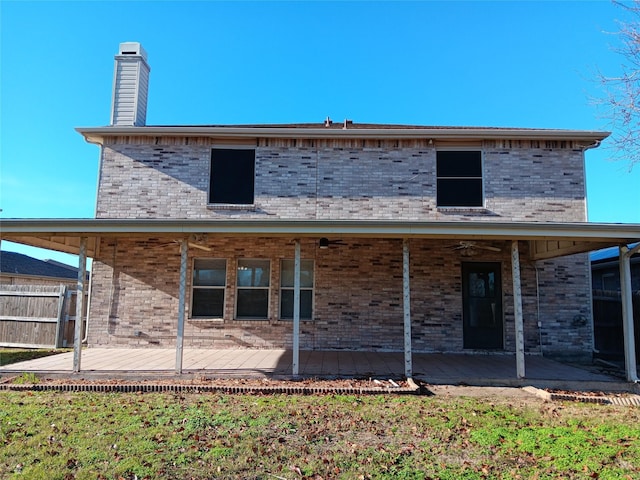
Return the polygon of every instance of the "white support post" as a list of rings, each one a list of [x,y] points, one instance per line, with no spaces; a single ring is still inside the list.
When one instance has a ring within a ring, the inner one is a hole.
[[[412,352],[411,329],[411,311],[410,288],[410,256],[409,243],[408,239],[403,239],[403,306],[404,328],[404,348],[405,376],[408,378],[412,378]]]
[[[183,342],[184,332],[185,312],[186,290],[187,263],[188,255],[188,243],[186,239],[181,240],[181,247],[179,287],[178,321],[177,326],[176,351],[176,362],[175,369],[177,374],[182,374],[183,354]]]
[[[299,375],[299,354],[300,332],[300,308],[301,266],[301,249],[300,240],[296,238],[295,243],[294,270],[294,294],[293,317],[293,350],[292,373],[295,376]]]
[[[81,353],[83,333],[82,323],[84,306],[84,294],[86,275],[87,237],[81,237],[79,248],[79,260],[76,295],[76,309],[74,335],[73,372],[78,373],[81,369]]]
[[[525,377],[525,363],[524,340],[524,327],[522,303],[520,264],[519,246],[517,240],[513,240],[511,252],[512,254],[512,272],[514,309],[515,325],[516,357],[517,377],[520,379]]]
[[[635,338],[633,312],[630,259],[635,252],[640,251],[640,244],[634,248],[630,250],[627,246],[619,246],[619,253],[620,278],[621,286],[622,314],[623,325],[624,347],[626,377],[628,382],[638,382],[635,346]]]

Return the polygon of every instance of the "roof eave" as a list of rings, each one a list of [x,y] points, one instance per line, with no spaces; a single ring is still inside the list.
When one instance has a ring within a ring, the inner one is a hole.
[[[277,220],[209,220],[167,219],[3,219],[1,237],[32,234],[119,235],[153,234],[186,235],[194,233],[265,235],[298,235],[303,236],[326,235],[378,236],[397,237],[449,237],[453,235],[478,238],[549,239],[557,238],[616,239],[626,242],[640,240],[640,224],[534,222],[500,222],[468,221],[464,222],[372,220],[311,220],[299,219]]]
[[[153,136],[231,138],[243,139],[250,138],[306,138],[310,139],[331,138],[384,139],[476,140],[497,139],[547,139],[584,141],[590,143],[599,142],[609,136],[610,132],[598,131],[576,130],[485,128],[357,128],[348,129],[271,127],[219,127],[197,126],[145,126],[143,127],[79,127],[75,129],[90,143],[102,144],[105,138],[117,136]]]

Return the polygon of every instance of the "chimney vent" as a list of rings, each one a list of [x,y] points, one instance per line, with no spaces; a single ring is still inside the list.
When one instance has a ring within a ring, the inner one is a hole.
[[[125,42],[120,44],[118,53],[115,57],[112,109],[111,118],[111,126],[144,126],[146,122],[147,97],[150,67],[147,62],[147,54],[139,42]]]

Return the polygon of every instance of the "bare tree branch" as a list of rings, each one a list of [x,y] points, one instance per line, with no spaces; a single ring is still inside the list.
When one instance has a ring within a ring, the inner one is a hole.
[[[609,120],[612,131],[611,142],[612,159],[627,162],[630,171],[635,165],[640,164],[640,0],[635,0],[631,3],[616,1],[612,2],[628,14],[630,20],[618,22],[619,29],[615,34],[620,40],[621,46],[615,50],[622,57],[621,74],[614,76],[607,76],[601,72],[597,72],[597,80],[603,88],[604,96],[596,102],[604,109],[604,116]]]

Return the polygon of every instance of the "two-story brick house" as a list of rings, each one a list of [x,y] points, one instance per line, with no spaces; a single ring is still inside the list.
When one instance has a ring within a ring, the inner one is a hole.
[[[640,237],[640,228],[586,224],[584,154],[607,136],[606,132],[534,129],[439,127],[363,124],[353,121],[278,125],[146,126],[145,117],[149,65],[141,45],[127,42],[117,54],[111,126],[77,129],[86,140],[101,146],[96,219],[15,230],[14,239],[77,249],[79,237],[87,238],[93,263],[88,346],[248,348],[332,349],[405,352],[409,375],[411,352],[517,352],[520,376],[524,376],[524,352],[587,359],[593,348],[588,250]]]

